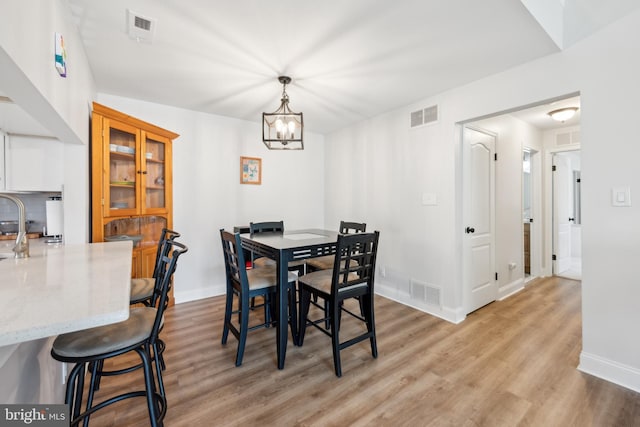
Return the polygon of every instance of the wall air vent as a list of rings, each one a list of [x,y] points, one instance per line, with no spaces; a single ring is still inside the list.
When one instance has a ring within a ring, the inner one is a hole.
[[[572,131],[570,132],[558,133],[556,136],[556,145],[561,146],[575,144],[580,144],[580,131]]]
[[[127,9],[127,34],[133,39],[139,42],[144,42],[151,43],[155,32],[156,20],[153,18],[146,17]]]
[[[434,123],[438,121],[438,107],[439,106],[435,105],[430,107],[411,112],[411,128],[413,128],[428,124]]]
[[[567,145],[571,144],[571,134],[567,132],[567,133],[556,134],[556,143],[558,146]]]
[[[411,113],[411,128],[415,127],[420,126],[424,124],[423,119],[423,110],[419,110]]]

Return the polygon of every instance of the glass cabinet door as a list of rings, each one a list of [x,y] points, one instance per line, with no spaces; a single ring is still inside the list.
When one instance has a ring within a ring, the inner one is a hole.
[[[114,216],[135,214],[139,208],[136,193],[139,185],[137,163],[137,150],[139,134],[135,128],[118,122],[109,121],[105,138],[105,169],[108,180],[105,184],[105,191],[104,208],[106,216]]]
[[[159,213],[166,212],[169,195],[169,190],[165,180],[165,174],[167,170],[167,161],[170,157],[169,147],[170,148],[169,140],[165,138],[148,133],[143,132],[144,137],[143,172],[144,181],[143,210],[144,213]]]

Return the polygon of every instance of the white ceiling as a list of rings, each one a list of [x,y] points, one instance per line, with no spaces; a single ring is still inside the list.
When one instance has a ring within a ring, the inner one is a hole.
[[[292,110],[303,112],[307,129],[325,133],[549,54],[560,50],[520,1],[508,0],[348,0],[324,0],[320,2],[293,0],[249,0],[233,1],[211,0],[109,0],[68,0],[80,30],[99,91],[252,121],[260,121],[262,112],[277,109],[282,88],[276,79],[280,75],[290,75],[294,80],[287,89]],[[157,23],[152,43],[138,42],[127,35],[127,8]]]
[[[545,23],[550,17],[535,9],[536,19],[519,0],[324,0],[320,2],[293,0],[188,0],[67,0],[83,41],[98,91],[133,98],[257,122],[261,121],[261,113],[274,111],[278,107],[282,88],[276,77],[289,74],[293,80],[287,89],[292,110],[304,112],[306,129],[320,133],[328,133],[356,122],[415,102],[444,91],[558,51],[559,47],[538,22]],[[638,0],[608,0],[605,8],[600,0],[549,0],[546,4],[553,4],[571,15],[563,17],[573,38],[583,37],[640,6]],[[139,42],[127,35],[127,9],[155,21],[155,33],[152,42]],[[73,70],[73,58],[68,58],[69,70]],[[529,6],[538,0],[521,0]]]

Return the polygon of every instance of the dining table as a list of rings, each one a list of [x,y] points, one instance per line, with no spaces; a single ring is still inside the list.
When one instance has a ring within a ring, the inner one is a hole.
[[[288,264],[292,261],[335,254],[339,232],[335,231],[319,229],[303,229],[278,232],[244,233],[240,234],[243,249],[253,252],[257,255],[267,257],[276,261],[278,278],[276,303],[277,319],[276,325],[277,345],[277,362],[279,370],[284,368],[288,338],[288,300],[287,295],[288,273]],[[294,345],[298,345],[298,326],[294,321],[291,325],[291,332]],[[297,306],[291,308],[297,311]]]

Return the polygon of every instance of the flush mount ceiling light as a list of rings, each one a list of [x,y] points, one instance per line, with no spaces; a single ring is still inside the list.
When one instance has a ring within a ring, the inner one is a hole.
[[[559,122],[564,122],[574,116],[578,109],[578,107],[568,107],[550,111],[548,114],[551,118]]]
[[[303,138],[303,114],[291,111],[289,107],[289,98],[286,92],[286,85],[291,82],[291,78],[287,76],[281,76],[277,78],[283,86],[283,89],[280,107],[274,113],[263,113],[263,141],[269,150],[300,150],[304,149]]]

